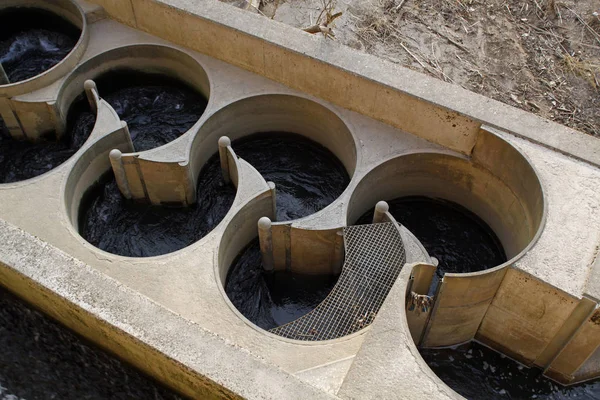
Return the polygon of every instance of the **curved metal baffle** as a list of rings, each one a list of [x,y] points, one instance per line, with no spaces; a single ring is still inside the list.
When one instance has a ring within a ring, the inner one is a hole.
[[[269,331],[285,338],[308,341],[318,341],[339,338],[357,332],[372,323],[406,261],[405,249],[397,226],[392,223],[382,223],[378,224],[351,226],[343,229],[344,240],[346,252],[345,262],[337,283],[327,298],[312,311],[296,320]]]

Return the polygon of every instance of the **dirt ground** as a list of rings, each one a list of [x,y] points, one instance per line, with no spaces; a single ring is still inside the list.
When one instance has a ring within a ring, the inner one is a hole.
[[[343,14],[330,25],[336,38],[327,37],[322,40],[336,40],[346,45],[378,56],[514,106],[600,138],[600,0],[250,0],[246,7],[258,6],[260,14],[298,28],[304,28],[314,25],[323,25],[328,9],[330,16],[338,12]],[[235,3],[244,8],[245,0],[222,0]]]

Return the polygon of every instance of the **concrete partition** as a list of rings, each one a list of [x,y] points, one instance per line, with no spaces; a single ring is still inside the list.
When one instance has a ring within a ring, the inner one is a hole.
[[[124,152],[131,151],[131,143],[128,131],[121,128],[117,128],[113,132],[108,134],[88,147],[82,155],[75,163],[66,180],[64,189],[65,197],[65,204],[68,216],[75,229],[78,230],[78,223],[79,209],[82,201],[86,193],[103,174],[109,171],[111,167],[109,156],[110,151],[114,149],[119,149]]]
[[[490,271],[485,271],[481,273],[459,274],[446,273],[435,297],[435,304],[430,321],[425,333],[422,347],[443,347],[463,343],[473,339],[506,273],[506,268],[500,267]]]
[[[217,255],[218,259],[217,268],[217,275],[219,279],[219,284],[224,288],[229,269],[240,252],[253,240],[257,237],[257,222],[261,217],[266,216],[272,217],[272,207],[270,195],[270,191],[266,191],[257,197],[236,213],[225,230],[218,248]],[[234,306],[229,302],[226,295],[224,295],[232,310],[236,310]]]
[[[298,273],[318,275],[322,274],[329,275],[336,275],[340,273],[344,260],[344,250],[342,228],[338,228],[322,230],[314,230],[297,228],[290,224],[281,223],[272,225],[273,237],[273,250],[275,265],[275,270],[285,270]]]
[[[503,353],[508,355],[526,365],[533,365],[553,339],[579,303],[578,299],[552,287],[521,271],[511,268],[507,272],[505,277],[481,324],[476,339]]]
[[[571,325],[565,324],[572,332],[552,361],[548,365],[545,371],[545,375],[563,384],[567,384],[588,379],[595,378],[600,376],[600,363],[592,357],[600,346],[600,312],[595,301],[585,298],[577,305],[581,310],[584,317],[583,321],[576,321],[570,318]],[[589,359],[591,361],[587,366],[586,364]]]

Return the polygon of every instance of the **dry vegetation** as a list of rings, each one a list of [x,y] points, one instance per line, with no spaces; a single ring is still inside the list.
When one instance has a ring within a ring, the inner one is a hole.
[[[393,0],[382,0],[351,10],[356,40],[351,44],[366,51],[382,55],[447,81],[535,113],[593,135],[600,136],[600,17],[592,8],[592,1],[573,2],[552,0],[461,1],[457,0],[408,0],[398,3]]]
[[[374,54],[436,77],[596,136],[600,135],[600,0],[336,0],[297,0],[262,0],[259,7],[268,16],[300,28],[322,24],[323,19],[342,11],[343,15],[331,25],[336,40],[355,48]]]

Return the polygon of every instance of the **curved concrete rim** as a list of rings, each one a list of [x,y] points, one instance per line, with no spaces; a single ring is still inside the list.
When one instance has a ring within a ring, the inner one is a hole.
[[[37,176],[27,179],[16,182],[8,183],[0,183],[0,190],[21,187],[36,183],[62,168],[68,164],[75,162],[87,151],[89,146],[96,141],[92,138],[94,130],[98,129],[97,128],[98,120],[98,115],[96,110],[96,119],[94,125],[90,134],[86,140],[78,150],[70,157],[62,163],[46,172]]]
[[[86,49],[90,34],[85,13],[79,4],[73,0],[62,0],[68,3],[77,10],[81,19],[81,30],[80,37],[71,51],[58,63],[51,68],[35,76],[25,80],[5,85],[0,85],[0,93],[8,97],[12,97],[39,89],[49,85],[68,73],[68,71],[76,66]],[[49,9],[42,1],[34,6],[28,5],[27,8],[39,8],[54,13],[54,11]],[[8,4],[0,5],[0,9],[7,8],[18,7],[18,1],[14,4],[10,3]],[[58,16],[64,18],[63,14]]]
[[[536,178],[542,194],[543,205],[542,216],[537,230],[528,245],[520,252],[500,265],[481,271],[466,273],[445,273],[444,276],[455,277],[470,277],[479,276],[498,271],[513,265],[525,256],[537,242],[542,234],[546,225],[548,210],[548,200],[545,185],[543,185],[538,172],[534,165],[531,161],[530,158],[510,143],[505,141],[505,143],[511,147],[521,155],[527,162],[532,169]]]
[[[530,159],[518,149],[508,142],[502,139],[505,145],[509,146],[517,152],[523,159],[527,161],[528,165],[532,170],[542,193],[543,204],[541,219],[536,231],[526,246],[514,256],[503,263],[494,267],[480,271],[460,273],[445,273],[444,276],[455,277],[470,277],[479,276],[495,272],[511,266],[523,258],[536,243],[542,234],[546,223],[548,208],[548,200],[546,195],[546,191],[537,171]],[[422,154],[435,154],[444,155],[461,159],[468,161],[472,161],[471,157],[448,150],[436,150],[426,149],[422,151],[418,150],[413,150],[400,154],[391,156],[374,166],[357,182],[357,186],[362,182],[368,179],[369,173],[391,161],[397,159],[407,156]],[[348,218],[350,209],[350,200],[345,206],[346,218]]]
[[[186,149],[187,155],[187,160],[182,162],[197,170],[195,159],[201,158],[199,152],[194,150],[201,145],[207,137],[201,136],[203,127],[219,117],[221,113],[227,112],[231,109],[247,102],[258,101],[272,99],[276,102],[277,98],[292,99],[299,99],[322,110],[328,114],[327,118],[332,118],[345,129],[348,137],[352,139],[352,168],[350,169],[342,160],[348,157],[338,154],[341,150],[333,149],[326,145],[318,138],[311,137],[299,130],[288,132],[302,136],[324,147],[331,152],[344,167],[349,176],[349,182],[345,189],[339,194],[335,200],[322,209],[303,217],[287,221],[273,221],[273,224],[282,225],[289,225],[303,222],[310,219],[315,218],[333,208],[338,206],[340,201],[352,190],[354,181],[357,177],[357,169],[362,159],[362,153],[352,126],[338,111],[310,96],[299,94],[270,92],[245,96],[241,96],[221,105],[209,115],[203,116],[195,133],[189,142]],[[267,132],[267,130],[241,134],[238,138],[232,138],[233,143],[236,139],[246,138],[258,133]],[[231,144],[235,152],[235,143]],[[154,150],[148,150],[146,154]],[[174,143],[181,137],[169,144]],[[327,135],[323,132],[322,136]]]
[[[161,146],[143,151],[124,153],[122,154],[126,156],[131,156],[150,155],[159,149],[162,150],[169,146],[176,146],[196,135],[206,119],[206,112],[211,108],[213,101],[211,94],[214,88],[214,84],[208,75],[208,69],[204,66],[202,62],[176,47],[171,45],[151,43],[152,44],[131,44],[114,47],[109,50],[100,53],[86,60],[75,69],[67,75],[58,92],[57,97],[57,103],[61,104],[66,91],[70,88],[71,82],[81,75],[91,66],[100,65],[104,62],[103,58],[110,57],[116,55],[112,61],[126,60],[132,55],[126,54],[131,50],[147,51],[151,54],[153,49],[166,52],[171,52],[176,55],[172,60],[176,60],[176,57],[180,57],[193,64],[197,65],[199,74],[199,79],[201,74],[206,75],[207,85],[207,93],[203,90],[199,89],[173,71],[171,77],[192,88],[203,95],[207,99],[207,104],[202,114],[194,124],[180,136],[174,140]],[[106,71],[87,78],[93,80],[105,73],[110,73],[110,71]],[[138,69],[129,67],[127,63],[123,63],[124,67],[131,70],[140,70]],[[100,98],[102,98],[102,93],[100,92]],[[164,53],[161,57],[165,58]],[[189,161],[181,161],[184,163]]]
[[[220,269],[219,257],[221,245],[219,244],[214,254],[213,272],[216,285],[223,299],[229,308],[238,318],[255,331],[269,338],[296,345],[309,346],[313,346],[326,345],[340,343],[353,339],[358,336],[365,334],[370,329],[370,325],[365,327],[358,331],[351,334],[339,338],[322,341],[302,341],[283,337],[272,333],[259,327],[243,315],[233,304],[225,291],[225,284],[220,277],[219,271]],[[235,213],[241,213],[244,207],[248,207],[251,206],[251,202],[249,202],[241,208]]]
[[[69,205],[66,199],[67,185],[70,176],[74,169],[72,169],[69,174],[66,174],[62,182],[62,188],[61,193],[63,206],[61,213],[66,219],[69,222],[67,228],[74,237],[81,239],[80,244],[91,251],[104,257],[112,259],[116,261],[121,260],[125,260],[129,261],[136,260],[141,260],[158,261],[179,255],[191,251],[195,248],[200,248],[206,243],[211,241],[218,236],[224,225],[228,224],[234,210],[234,206],[232,205],[221,221],[207,234],[198,240],[178,250],[160,255],[147,257],[136,257],[124,256],[108,252],[97,247],[88,242],[79,232],[74,226],[69,211]],[[236,189],[236,193],[233,204],[240,200],[240,191]],[[74,162],[76,164],[85,152],[78,153],[77,158]],[[236,158],[237,169],[241,168],[239,162]],[[250,203],[252,199],[245,202]],[[90,150],[86,147],[85,151]]]

